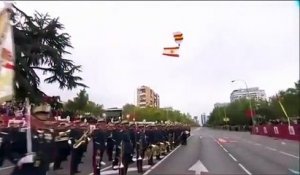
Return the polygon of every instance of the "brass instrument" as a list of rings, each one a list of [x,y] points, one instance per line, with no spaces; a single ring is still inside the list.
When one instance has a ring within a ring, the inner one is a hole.
[[[64,132],[60,132],[59,131],[58,136],[55,137],[55,141],[60,141],[64,138],[69,137],[69,135],[71,131],[72,130],[68,130]]]
[[[73,146],[74,149],[76,149],[86,142],[86,139],[90,137],[88,137],[89,133],[89,129],[77,140],[75,140],[75,142]]]

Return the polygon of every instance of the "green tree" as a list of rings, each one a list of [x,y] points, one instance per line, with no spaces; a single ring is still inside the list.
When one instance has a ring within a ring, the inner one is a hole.
[[[136,108],[135,105],[131,104],[125,104],[123,107],[123,114],[126,116],[128,114],[132,115],[135,111]]]
[[[86,90],[84,89],[82,90],[81,90],[73,100],[67,100],[69,101],[65,104],[64,109],[67,111],[75,112],[82,115],[88,113],[95,116],[101,117],[103,112],[103,105],[101,105],[89,100],[89,96]]]
[[[68,101],[65,105],[65,109],[73,112],[77,112],[81,114],[85,113],[86,112],[85,110],[87,106],[89,99],[89,97],[85,89],[81,90],[80,91],[77,95],[77,97],[76,97],[72,100],[68,100]]]
[[[64,89],[64,88],[71,89],[75,88],[79,86],[85,87],[87,86],[80,82],[82,78],[73,74],[81,71],[81,66],[75,65],[73,61],[63,57],[71,53],[67,50],[72,47],[69,34],[62,32],[64,25],[60,23],[58,18],[52,18],[47,14],[42,14],[37,12],[32,16],[28,15],[24,12],[13,5],[12,21],[14,22],[13,29],[15,48],[15,54],[16,58],[15,63],[15,90],[17,99],[23,99],[28,96],[32,102],[39,102],[44,94],[40,88],[41,79],[38,75],[38,71],[42,71],[44,75],[49,75],[44,81],[46,83],[59,83],[59,88]]]

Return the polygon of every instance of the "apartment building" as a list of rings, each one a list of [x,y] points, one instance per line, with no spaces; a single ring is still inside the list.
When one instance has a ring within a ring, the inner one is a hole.
[[[159,108],[160,104],[160,99],[158,94],[153,91],[150,87],[144,86],[142,86],[137,89],[137,106],[142,108],[147,107],[155,107]]]
[[[236,100],[238,100],[242,98],[248,98],[250,97],[251,99],[258,100],[264,100],[266,99],[266,95],[265,90],[262,90],[257,87],[253,87],[255,88],[241,89],[233,90],[233,91],[230,96],[230,101],[232,102]]]

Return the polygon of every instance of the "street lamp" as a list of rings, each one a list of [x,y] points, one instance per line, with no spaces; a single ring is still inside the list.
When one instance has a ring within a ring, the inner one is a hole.
[[[230,81],[233,83],[237,81],[240,81],[244,83],[246,87],[247,95],[249,99],[250,114],[251,116],[252,121],[252,125],[254,125],[253,114],[252,108],[252,104],[250,95],[249,91],[248,86],[245,80],[244,80],[239,79],[235,80]]]

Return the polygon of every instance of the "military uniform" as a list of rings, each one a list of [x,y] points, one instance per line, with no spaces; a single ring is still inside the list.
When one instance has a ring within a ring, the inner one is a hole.
[[[81,159],[81,154],[80,145],[78,148],[74,148],[74,144],[79,140],[83,133],[80,129],[74,128],[72,128],[70,134],[70,139],[69,141],[71,149],[70,171],[70,175],[73,175],[81,172],[78,169],[79,164]]]
[[[55,156],[54,165],[54,170],[62,169],[61,166],[62,161],[63,161],[67,160],[67,156],[70,155],[71,148],[69,144],[68,143],[69,138],[68,131],[66,128],[57,128],[55,132],[55,147],[54,152]]]
[[[95,130],[94,131],[92,136],[93,138],[93,159],[92,157],[94,170],[94,175],[100,175],[101,163],[104,164],[102,161],[103,159],[103,155],[105,151],[106,147],[106,140],[107,134],[104,129],[99,128]]]
[[[20,158],[17,163],[17,165],[14,169],[11,175],[31,175],[35,174],[40,175],[46,175],[48,170],[49,170],[49,160],[47,160],[47,155],[46,153],[42,151],[45,145],[46,141],[44,135],[45,134],[34,132],[33,130],[32,135],[33,133],[32,144],[32,149],[33,153],[28,155],[24,152]],[[24,132],[20,132],[21,136],[21,139],[19,136],[20,142],[18,143],[22,143],[23,149],[24,147],[26,151],[26,141],[27,143],[26,137],[26,133]]]

